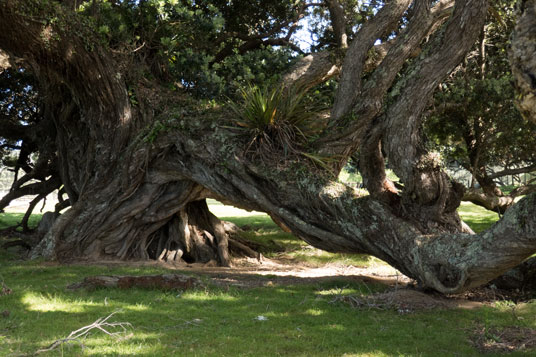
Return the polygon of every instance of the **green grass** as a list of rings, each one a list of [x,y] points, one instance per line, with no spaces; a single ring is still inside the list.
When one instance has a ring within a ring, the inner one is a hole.
[[[494,212],[485,209],[481,207],[468,202],[462,202],[458,210],[460,217],[477,233],[482,231],[488,228],[496,222],[499,218],[498,214]]]
[[[115,311],[119,311],[109,322],[130,322],[127,332],[116,338],[94,330],[88,337],[44,354],[44,356],[275,356],[447,356],[455,355],[476,356],[481,354],[469,341],[475,329],[511,326],[535,327],[536,303],[518,305],[513,315],[512,304],[502,303],[474,310],[435,310],[402,315],[394,310],[355,309],[342,302],[333,302],[335,294],[363,294],[383,290],[383,286],[362,283],[350,277],[333,281],[313,280],[304,284],[285,286],[276,285],[257,288],[224,288],[211,285],[186,292],[134,289],[69,290],[65,287],[90,275],[115,274],[143,275],[170,272],[161,268],[151,267],[85,266],[62,266],[36,261],[20,261],[15,253],[0,249],[0,282],[12,290],[11,294],[0,296],[0,312],[8,310],[10,316],[0,318],[0,356],[30,354]],[[211,209],[221,216],[241,226],[248,225],[250,238],[261,241],[272,240],[273,244],[267,253],[273,256],[288,256],[296,261],[320,265],[332,262],[361,265],[376,263],[364,256],[353,258],[343,255],[332,255],[309,248],[289,234],[283,232],[264,214],[230,210],[212,201]],[[494,217],[479,219],[479,210],[464,204],[462,215],[471,225],[492,223]],[[12,224],[19,216],[4,214],[0,216],[0,224]],[[516,352],[509,355],[534,355],[534,350]],[[257,320],[258,315],[266,317],[265,321]]]
[[[468,340],[470,330],[479,326],[495,327],[517,325],[536,327],[533,316],[536,311],[536,304],[530,303],[518,308],[514,316],[507,304],[467,311],[463,310],[433,311],[405,314],[390,310],[358,310],[340,302],[332,303],[334,293],[355,294],[380,290],[380,286],[362,284],[352,280],[292,286],[277,286],[249,289],[223,289],[211,286],[181,293],[138,289],[125,290],[111,289],[69,291],[64,287],[89,275],[108,274],[151,274],[164,272],[163,268],[146,268],[79,266],[56,266],[34,262],[4,261],[2,265],[2,279],[14,293],[0,297],[1,310],[10,310],[9,317],[0,317],[0,355],[5,356],[30,353],[47,346],[54,341],[67,336],[71,332],[115,311],[119,311],[109,322],[129,322],[132,326],[120,340],[96,330],[86,338],[44,355],[49,356],[96,356],[111,355],[168,356],[172,355],[199,356],[342,356],[389,356],[398,355],[415,356],[480,355]],[[264,316],[268,320],[258,321],[257,316]]]
[[[24,213],[0,213],[0,230],[13,226],[17,225],[21,221],[24,216]],[[30,228],[36,227],[41,219],[42,215],[40,214],[34,214],[30,216],[29,223]]]

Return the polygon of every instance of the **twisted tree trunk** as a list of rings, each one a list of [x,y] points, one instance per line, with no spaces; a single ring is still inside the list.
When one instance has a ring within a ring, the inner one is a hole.
[[[348,50],[355,62],[347,55],[342,72],[342,85],[327,129],[313,146],[336,162],[330,171],[318,170],[303,156],[289,157],[273,167],[252,160],[244,154],[245,140],[229,127],[229,113],[215,109],[207,115],[158,84],[144,79],[136,79],[136,97],[144,99],[140,105],[131,104],[120,61],[98,46],[95,35],[81,24],[71,10],[54,2],[39,2],[41,17],[55,17],[57,25],[35,20],[28,10],[34,1],[6,0],[0,3],[0,47],[11,55],[23,58],[38,76],[47,94],[46,115],[56,125],[61,177],[73,205],[55,224],[32,254],[63,260],[84,257],[144,258],[229,263],[229,246],[240,247],[230,239],[224,225],[208,211],[204,198],[213,197],[242,208],[264,211],[305,241],[318,248],[334,252],[366,253],[379,257],[427,287],[446,293],[458,292],[487,282],[515,266],[536,251],[536,195],[528,196],[507,212],[501,221],[486,232],[476,235],[462,233],[463,225],[456,212],[463,192],[441,169],[436,156],[426,151],[419,134],[421,115],[435,87],[463,58],[479,34],[486,12],[486,1],[457,1],[453,10],[451,1],[416,1],[410,24],[403,29],[379,65],[364,79],[363,68],[369,51],[376,39],[397,24],[411,1],[390,1],[376,20],[361,29]],[[357,149],[370,194],[366,196],[333,180],[334,174]],[[386,154],[405,187],[399,192],[387,179],[383,169]],[[415,49],[423,44],[425,49],[407,65]],[[8,34],[17,30],[17,39]],[[452,14],[447,22],[444,14]]]

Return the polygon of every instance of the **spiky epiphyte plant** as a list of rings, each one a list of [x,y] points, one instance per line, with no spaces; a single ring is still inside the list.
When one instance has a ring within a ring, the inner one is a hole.
[[[262,158],[269,158],[275,152],[286,154],[300,152],[300,147],[304,145],[319,131],[319,127],[315,121],[318,111],[308,105],[305,99],[305,91],[294,88],[286,88],[282,86],[271,88],[261,88],[251,85],[240,90],[242,103],[230,102],[230,106],[237,116],[235,123],[247,132],[250,137],[246,151]]]

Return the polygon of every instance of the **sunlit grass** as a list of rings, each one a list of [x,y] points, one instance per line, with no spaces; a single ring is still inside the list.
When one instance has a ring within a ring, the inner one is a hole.
[[[32,292],[28,292],[21,297],[21,302],[25,305],[27,310],[32,311],[46,312],[51,311],[59,311],[73,313],[81,312],[88,306],[95,306],[96,304],[92,302],[82,301],[73,301],[65,300],[62,296]]]
[[[213,199],[207,199],[207,203],[210,207],[210,211],[215,215],[219,217],[249,217],[262,216],[266,216],[265,212],[248,211],[231,206],[224,205],[220,202]]]
[[[24,216],[24,213],[0,213],[0,230],[17,225],[21,221]],[[40,214],[32,214],[28,222],[29,227],[32,228],[36,227],[41,219],[42,215]]]
[[[497,213],[490,211],[469,202],[462,202],[458,210],[460,217],[477,233],[487,229],[499,219],[499,217]]]

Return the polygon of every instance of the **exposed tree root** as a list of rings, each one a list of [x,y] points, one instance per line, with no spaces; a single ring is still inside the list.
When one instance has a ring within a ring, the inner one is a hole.
[[[106,288],[118,288],[122,289],[137,288],[143,288],[169,290],[187,290],[201,285],[199,279],[190,276],[175,274],[161,274],[163,275],[139,276],[99,276],[87,277],[81,282],[69,285],[68,288],[73,290],[83,288],[87,289]]]

